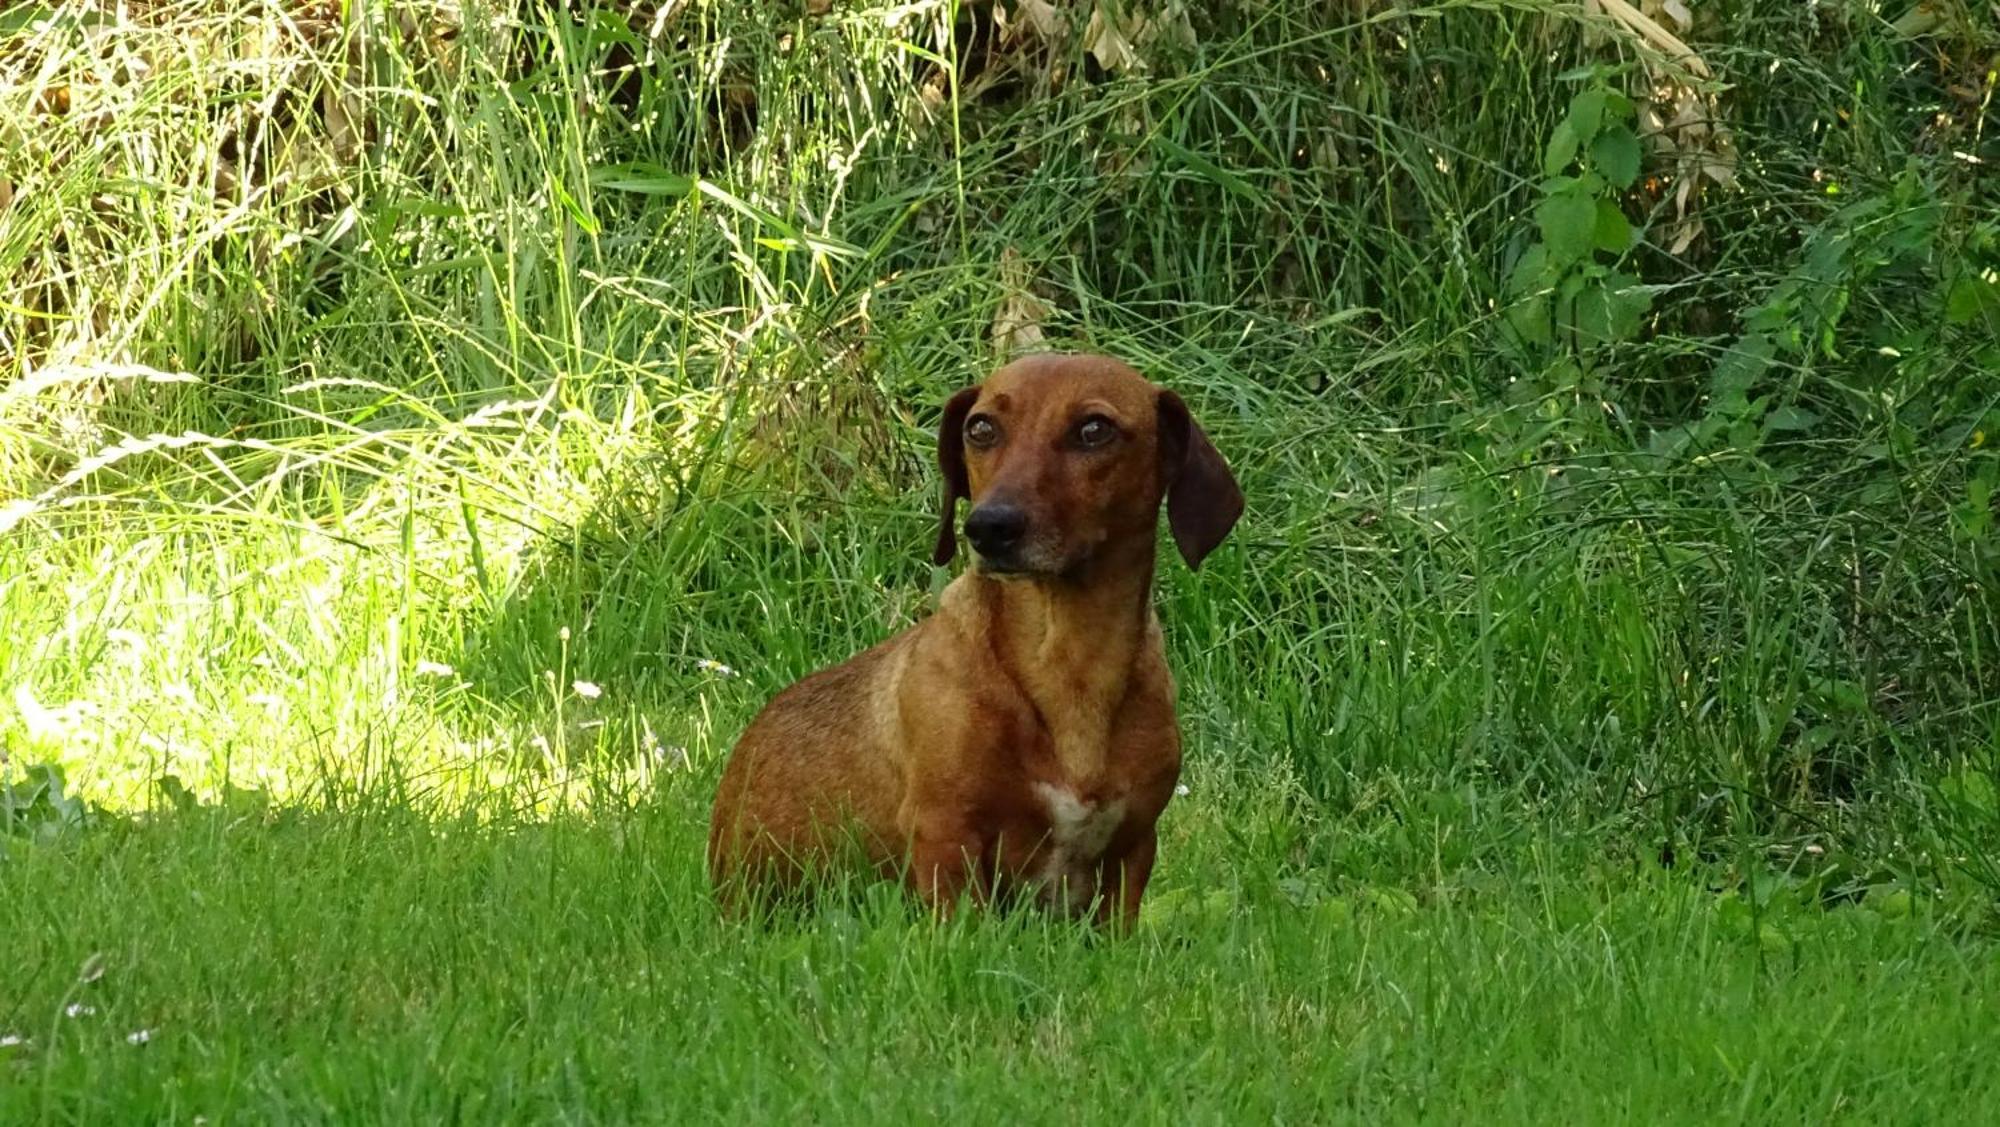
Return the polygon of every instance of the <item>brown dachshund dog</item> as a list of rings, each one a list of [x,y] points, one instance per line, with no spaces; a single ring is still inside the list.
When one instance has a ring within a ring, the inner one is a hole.
[[[964,527],[977,563],[944,589],[936,614],[844,663],[807,677],[775,697],[743,734],[721,778],[709,840],[709,869],[728,907],[743,893],[794,892],[810,871],[840,867],[840,846],[857,846],[866,864],[884,875],[901,872],[920,895],[947,913],[962,894],[980,902],[1029,893],[1045,904],[1119,926],[1132,924],[1155,861],[1156,821],[1174,793],[1182,762],[1173,687],[1151,598],[1158,513],[1164,500],[1173,540],[1193,568],[1222,541],[1243,511],[1243,497],[1227,465],[1177,396],[1110,357],[1041,354],[1016,361],[948,401],[938,435],[945,496],[934,560],[943,565],[956,554],[955,502],[972,501]]]

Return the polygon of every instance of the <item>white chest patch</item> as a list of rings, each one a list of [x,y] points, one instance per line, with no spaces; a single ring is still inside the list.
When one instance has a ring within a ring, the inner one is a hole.
[[[1073,909],[1084,907],[1097,892],[1096,866],[1124,818],[1125,804],[1122,800],[1092,803],[1083,801],[1068,788],[1037,782],[1033,786],[1050,823],[1040,868],[1043,898],[1063,902]]]

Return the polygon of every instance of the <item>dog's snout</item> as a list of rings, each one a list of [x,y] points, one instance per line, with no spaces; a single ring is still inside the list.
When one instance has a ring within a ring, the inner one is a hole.
[[[1025,512],[1013,505],[989,503],[975,507],[967,517],[965,524],[965,534],[977,551],[983,556],[990,558],[1007,554],[1021,543],[1027,530],[1028,520]]]

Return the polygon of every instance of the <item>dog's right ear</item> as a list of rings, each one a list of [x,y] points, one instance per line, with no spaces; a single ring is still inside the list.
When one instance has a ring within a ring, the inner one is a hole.
[[[941,567],[955,557],[957,543],[955,525],[956,504],[959,499],[971,497],[964,456],[963,431],[966,417],[977,398],[979,388],[962,389],[947,402],[939,425],[937,447],[937,460],[943,477],[941,510],[933,562]]]

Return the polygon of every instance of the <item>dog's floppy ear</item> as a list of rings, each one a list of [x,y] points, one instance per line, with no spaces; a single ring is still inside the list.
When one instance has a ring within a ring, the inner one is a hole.
[[[1158,443],[1170,531],[1181,554],[1191,568],[1198,569],[1203,559],[1225,538],[1244,510],[1244,497],[1226,462],[1191,416],[1184,402],[1172,390],[1161,390],[1158,402]]]
[[[943,479],[941,511],[933,562],[940,566],[949,563],[956,553],[955,511],[958,499],[971,497],[964,456],[963,432],[966,416],[978,396],[978,387],[960,390],[946,404],[938,429],[937,458]]]

